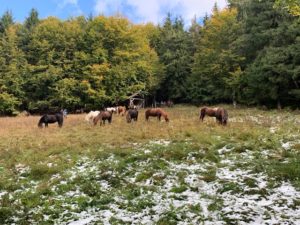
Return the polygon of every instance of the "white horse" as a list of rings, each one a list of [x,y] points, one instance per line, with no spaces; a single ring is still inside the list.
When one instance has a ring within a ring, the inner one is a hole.
[[[106,111],[110,112],[117,113],[117,107],[109,107],[105,109]]]
[[[92,124],[93,123],[93,119],[101,112],[99,111],[91,111],[85,116],[85,120],[90,123]]]

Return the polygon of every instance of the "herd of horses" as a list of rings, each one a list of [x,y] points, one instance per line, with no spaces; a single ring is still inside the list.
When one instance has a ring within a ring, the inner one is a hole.
[[[122,116],[126,116],[126,120],[129,124],[132,121],[137,121],[139,113],[137,108],[133,108],[127,109],[123,105],[118,107],[113,107],[107,108],[103,111],[91,111],[86,115],[85,120],[96,126],[99,121],[100,126],[105,124],[105,122],[112,123],[112,116],[115,112]],[[200,109],[200,113],[199,118],[203,123],[205,116],[214,117],[216,118],[216,122],[222,125],[226,125],[228,120],[228,114],[227,110],[221,107],[214,108],[204,107]],[[47,128],[49,123],[56,123],[57,121],[59,127],[63,126],[64,117],[66,116],[63,111],[53,114],[46,114],[41,117],[38,123],[38,127],[43,128],[43,124]],[[157,117],[159,122],[162,116],[166,122],[169,122],[169,117],[167,112],[160,108],[150,108],[145,111],[145,117],[146,121],[149,121],[149,117]]]

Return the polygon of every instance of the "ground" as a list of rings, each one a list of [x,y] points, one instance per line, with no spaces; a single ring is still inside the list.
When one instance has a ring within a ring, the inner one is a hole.
[[[235,109],[225,105],[229,112],[229,126],[219,126],[213,118],[205,118],[203,123],[199,121],[199,108],[188,106],[177,106],[166,110],[170,116],[170,122],[158,121],[153,117],[146,123],[142,109],[139,114],[139,121],[128,124],[125,117],[114,115],[112,125],[92,126],[84,121],[85,114],[71,115],[65,120],[63,128],[58,128],[56,124],[49,125],[49,129],[40,129],[36,126],[40,117],[36,116],[13,118],[0,118],[0,198],[0,224],[162,224],[300,224],[300,133],[299,129],[300,119],[300,111],[265,111],[252,108],[241,108]]]

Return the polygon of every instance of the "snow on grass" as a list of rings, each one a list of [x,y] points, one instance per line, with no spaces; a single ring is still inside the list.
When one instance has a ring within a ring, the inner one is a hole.
[[[227,224],[229,220],[231,224],[300,224],[300,193],[288,182],[278,183],[263,172],[254,173],[250,167],[240,167],[243,163],[255,160],[253,151],[246,150],[241,153],[236,153],[233,147],[224,147],[215,151],[221,159],[219,163],[207,160],[197,159],[198,153],[203,154],[203,150],[187,153],[185,159],[177,161],[156,158],[150,153],[159,145],[165,148],[172,148],[172,142],[164,140],[157,140],[145,145],[134,144],[132,148],[141,150],[133,152],[137,156],[145,154],[150,158],[141,158],[141,160],[128,163],[121,169],[115,169],[123,163],[121,158],[113,154],[109,157],[101,160],[93,160],[87,157],[82,158],[70,169],[59,174],[54,174],[50,181],[59,180],[50,188],[54,194],[51,200],[47,199],[45,206],[38,206],[30,210],[30,214],[43,214],[44,221],[51,221],[55,224],[63,224],[80,225],[97,223],[106,224],[118,223],[143,224],[157,224],[163,217],[168,221],[176,218],[176,224]],[[11,198],[15,199],[20,195],[36,191],[39,183],[30,181],[27,188],[16,190]],[[20,177],[31,169],[23,165],[17,165],[16,170],[20,173]],[[152,168],[150,164],[158,160],[164,162],[164,167]],[[267,157],[273,153],[270,149],[259,152],[261,156]],[[50,211],[60,210],[57,218],[53,218]],[[90,204],[94,201],[96,202],[103,199],[104,202],[99,205]],[[0,198],[9,192],[3,190],[0,194]],[[13,220],[17,223],[19,218],[15,216]],[[277,185],[269,186],[270,181]],[[115,180],[122,184],[113,184]],[[51,201],[56,205],[49,205]],[[105,171],[101,171],[104,165]],[[87,187],[92,181],[92,185]]]
[[[84,219],[80,219],[75,221],[69,222],[68,225],[84,225],[88,224],[94,220],[95,218],[92,216],[89,217]],[[85,216],[85,213],[82,215],[80,216]]]
[[[140,212],[133,212],[125,208],[119,206],[129,204],[128,200],[119,197],[115,197],[114,203],[109,204],[108,209],[95,212],[88,216],[96,221],[100,221],[105,224],[109,224],[110,219],[113,218],[133,224],[155,224],[163,216],[172,210],[177,212],[179,224],[197,224],[204,219],[206,224],[225,224],[221,217],[226,218],[231,221],[238,221],[242,224],[271,224],[300,223],[300,208],[292,206],[295,200],[300,201],[300,192],[296,191],[290,183],[286,182],[282,183],[276,188],[266,191],[268,181],[273,180],[263,173],[255,174],[251,170],[239,168],[233,170],[226,167],[218,168],[216,172],[216,181],[208,182],[203,181],[200,173],[215,165],[214,163],[178,163],[168,162],[168,173],[161,171],[153,174],[151,178],[145,180],[136,184],[141,187],[154,185],[154,177],[163,177],[163,183],[157,187],[156,191],[147,191],[131,201],[133,205],[144,199],[150,199],[152,203]],[[180,172],[185,172],[184,184],[187,187],[181,191],[174,191],[172,190],[180,185],[177,174]],[[235,193],[230,190],[222,191],[225,182],[236,184],[240,191]],[[221,207],[217,211],[210,209],[210,205],[214,204],[215,199],[222,199]],[[253,180],[255,187],[248,187],[245,183],[244,179]],[[190,206],[200,205],[198,212],[190,211]],[[187,219],[180,216],[184,214],[188,214]],[[141,163],[138,167],[145,167],[145,163]],[[87,219],[81,218],[77,221],[86,221]],[[134,181],[135,174],[129,180]],[[236,163],[229,160],[229,165]]]
[[[153,144],[165,146],[167,146],[172,142],[168,140],[159,139],[161,140],[157,140],[151,141],[149,143],[150,145]]]

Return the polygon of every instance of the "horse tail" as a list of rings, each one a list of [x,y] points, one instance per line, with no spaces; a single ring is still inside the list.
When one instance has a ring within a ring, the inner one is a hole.
[[[202,108],[201,107],[200,114],[200,118],[199,119],[203,121],[203,120],[205,116],[206,111],[206,107]]]
[[[60,114],[59,114],[57,116],[57,121],[60,128],[63,126],[63,121],[64,115]]]
[[[228,113],[226,109],[224,109],[224,113],[222,114],[224,114],[222,118],[222,124],[225,125],[227,124],[228,117]]]

